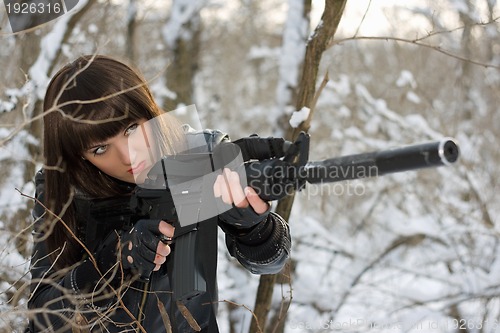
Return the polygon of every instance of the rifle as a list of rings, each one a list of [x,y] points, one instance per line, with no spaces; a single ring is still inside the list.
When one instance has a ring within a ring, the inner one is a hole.
[[[288,142],[280,138],[271,138],[263,139],[256,136],[242,139],[234,142],[242,149],[243,158],[246,162],[245,166],[248,184],[255,189],[261,198],[268,201],[279,200],[294,191],[302,190],[307,183],[314,184],[326,183],[380,176],[388,174],[425,168],[451,165],[457,161],[459,156],[459,147],[453,138],[445,138],[435,141],[384,150],[338,157],[317,161],[308,161],[310,136],[302,131],[294,143]],[[253,156],[258,156],[256,161],[251,161]]]
[[[320,161],[308,161],[310,136],[302,131],[295,142],[290,142],[280,138],[264,138],[254,135],[237,140],[232,143],[221,143],[211,152],[189,152],[172,156],[167,156],[158,161],[148,174],[148,178],[143,186],[137,186],[131,196],[88,202],[89,215],[95,222],[87,223],[86,240],[96,239],[97,233],[103,234],[126,225],[131,225],[141,218],[161,219],[171,223],[175,226],[173,258],[173,269],[171,277],[174,300],[183,301],[206,292],[206,283],[201,264],[198,260],[196,245],[198,235],[200,203],[209,201],[208,207],[217,206],[214,198],[203,194],[202,188],[204,184],[199,181],[200,177],[214,172],[232,163],[241,154],[248,185],[254,188],[261,198],[268,201],[278,200],[293,192],[302,190],[307,183],[316,184],[370,177],[423,168],[450,165],[456,162],[459,156],[459,147],[453,139],[447,138],[437,141],[386,150],[332,158]],[[191,221],[188,223],[180,223],[181,220]]]

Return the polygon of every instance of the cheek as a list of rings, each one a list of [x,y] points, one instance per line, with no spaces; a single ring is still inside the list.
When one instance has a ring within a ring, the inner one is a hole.
[[[90,161],[88,162],[90,162],[100,170],[105,173],[109,175],[113,175],[113,171],[116,170],[112,162],[109,158],[101,157],[95,157],[87,159]]]
[[[155,145],[155,141],[154,141],[152,136],[148,133],[143,133],[139,131],[138,133],[131,137],[130,138],[128,142],[129,148],[133,149],[136,152],[141,152],[149,155],[150,156],[154,156],[156,155],[154,147]]]
[[[159,153],[158,141],[159,139],[158,133],[155,133],[151,124],[151,120],[141,125],[143,126],[140,129],[142,137],[141,139],[142,143],[142,149],[147,151],[150,161],[155,161],[158,159]]]

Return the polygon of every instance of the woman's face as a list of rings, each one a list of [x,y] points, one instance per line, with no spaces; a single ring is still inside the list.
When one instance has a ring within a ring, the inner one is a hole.
[[[83,157],[103,172],[110,176],[123,181],[131,183],[142,184],[146,178],[147,174],[156,161],[157,154],[152,141],[151,129],[146,119],[142,119],[135,122],[130,123],[124,130],[117,135],[103,142],[94,143],[90,148],[83,153]]]

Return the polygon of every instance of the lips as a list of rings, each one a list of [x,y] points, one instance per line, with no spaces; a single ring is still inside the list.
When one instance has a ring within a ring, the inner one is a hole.
[[[131,174],[139,174],[145,169],[146,165],[145,161],[141,161],[137,166],[130,169],[127,171]]]

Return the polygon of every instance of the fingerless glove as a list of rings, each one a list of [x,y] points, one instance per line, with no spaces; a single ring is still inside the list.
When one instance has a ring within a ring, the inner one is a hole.
[[[98,282],[106,283],[115,288],[119,286],[123,278],[129,278],[136,276],[145,281],[149,280],[150,275],[155,267],[154,261],[158,244],[160,235],[159,226],[160,220],[150,220],[144,219],[138,221],[133,227],[128,230],[115,230],[110,233],[94,253],[94,257],[97,265],[97,269],[92,261],[88,259],[84,260],[81,265],[75,268],[71,274],[71,287],[77,291],[88,291],[96,288]]]
[[[221,210],[226,210],[222,213],[218,215],[221,221],[230,226],[241,231],[247,230],[252,228],[262,222],[266,220],[270,212],[271,208],[270,205],[265,212],[261,214],[257,214],[250,205],[245,208],[239,208],[233,205],[232,206],[222,203],[224,206]]]

